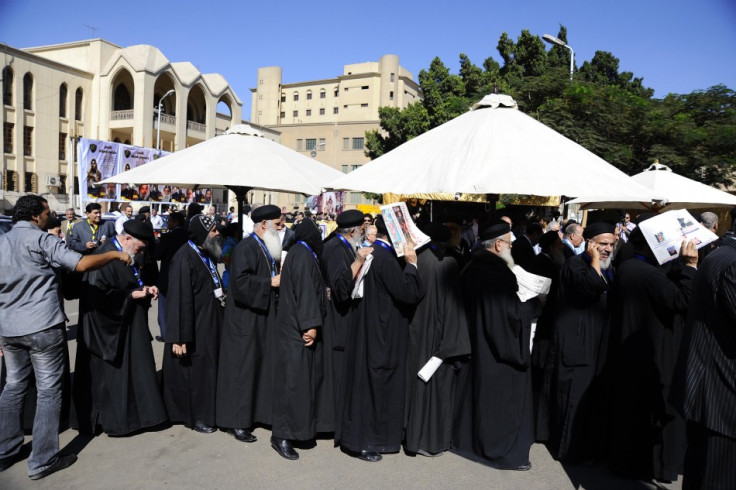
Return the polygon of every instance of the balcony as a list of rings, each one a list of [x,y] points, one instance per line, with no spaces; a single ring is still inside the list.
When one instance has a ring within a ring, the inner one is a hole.
[[[187,136],[191,136],[200,139],[206,139],[206,124],[199,123],[192,121],[187,121]]]
[[[111,120],[115,121],[124,120],[129,120],[134,118],[134,112],[133,108],[128,110],[112,111]]]

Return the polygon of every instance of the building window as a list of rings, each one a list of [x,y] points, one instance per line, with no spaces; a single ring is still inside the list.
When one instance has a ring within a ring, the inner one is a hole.
[[[33,109],[32,103],[33,87],[33,78],[30,73],[26,73],[23,79],[23,105],[24,109],[29,110]]]
[[[360,204],[362,201],[362,193],[360,192],[350,192],[350,198],[351,204]]]
[[[9,191],[18,192],[18,175],[16,171],[10,170],[6,170],[3,181],[4,190]]]
[[[362,103],[361,106],[362,108],[366,108],[368,107],[368,103]]]
[[[308,91],[306,95],[307,100],[312,100],[312,92],[310,91]]]
[[[299,95],[296,91],[293,95],[293,101],[299,101]]]
[[[325,115],[325,110],[324,108],[320,108],[319,111],[319,115]]]
[[[75,121],[82,121],[82,110],[83,92],[81,88],[77,88],[75,96]]]
[[[33,152],[32,153],[33,147],[33,127],[24,126],[23,135],[23,146],[24,156],[32,156]]]
[[[316,139],[312,138],[308,139],[306,139],[306,150],[308,151],[315,150],[316,148]]]
[[[360,166],[360,164],[353,164],[351,167],[351,171],[353,171],[357,170]]]
[[[3,149],[4,153],[13,153],[13,143],[14,139],[13,137],[14,123],[4,122],[3,133]]]
[[[339,108],[337,107],[333,107],[333,114],[338,114],[339,112]]]
[[[369,86],[362,86],[361,89],[364,90],[368,90],[369,88]]]
[[[67,133],[61,132],[59,134],[59,161],[67,161],[67,147],[66,143],[67,137]]]
[[[325,99],[326,97],[326,92],[323,88],[320,92],[320,99]]]
[[[392,82],[392,84],[395,80],[395,75],[396,74],[392,73],[390,75],[390,82]]]
[[[294,110],[293,113],[293,117],[298,117],[298,110]]]
[[[394,99],[394,92],[392,91],[391,90],[389,94],[389,98],[392,102]]]
[[[319,142],[318,149],[324,151],[326,148],[326,139],[324,138],[319,138]]]
[[[281,103],[286,102],[286,95],[287,94],[283,93],[281,95]]]
[[[339,89],[337,86],[334,90],[334,97],[339,97]]]
[[[361,137],[357,138],[353,138],[352,143],[352,149],[355,150],[360,150],[364,149],[364,137]]]
[[[32,172],[25,172],[25,181],[24,186],[25,188],[25,192],[30,193],[37,193],[37,175]]]
[[[350,167],[346,164],[345,164],[341,166],[342,168],[342,172],[346,174],[348,173],[348,168]]]
[[[3,105],[13,106],[13,70],[7,65],[2,72],[2,87]]]
[[[67,118],[67,113],[66,109],[67,103],[67,85],[64,83],[62,83],[59,90],[59,117],[63,118]]]
[[[349,150],[350,148],[350,139],[348,138],[343,138],[343,150]]]
[[[307,109],[306,112],[306,116],[311,116],[311,109]]]
[[[61,175],[60,174],[58,190],[59,188],[59,193],[65,193],[66,191],[66,184],[67,176],[65,175]]]
[[[280,117],[283,118],[285,118],[285,112],[283,111],[280,112]]]
[[[303,146],[303,139],[297,139],[297,151],[303,151],[304,147]]]

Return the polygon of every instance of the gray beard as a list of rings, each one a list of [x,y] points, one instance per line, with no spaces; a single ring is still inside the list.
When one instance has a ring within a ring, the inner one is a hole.
[[[361,240],[361,235],[356,230],[356,232],[352,237],[348,238],[348,242],[350,243],[353,248],[353,250],[355,250],[361,246],[363,242],[363,240]]]
[[[275,261],[279,261],[281,256],[282,248],[281,240],[275,227],[269,223],[269,227],[262,237],[262,239],[265,244],[268,251],[271,256]]]
[[[599,263],[602,270],[609,269],[611,265],[612,257],[613,256],[609,256],[609,258],[605,259],[606,260],[600,259]]]
[[[221,257],[222,253],[222,244],[221,240],[219,236],[208,236],[202,246],[203,249],[208,256],[216,261]]]

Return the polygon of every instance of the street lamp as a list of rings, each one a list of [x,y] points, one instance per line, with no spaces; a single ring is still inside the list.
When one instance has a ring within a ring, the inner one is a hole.
[[[573,78],[574,56],[574,52],[572,48],[564,42],[558,38],[548,34],[544,34],[543,39],[547,42],[551,44],[558,45],[569,49],[571,53],[570,68],[570,79],[572,82]]]
[[[158,103],[157,114],[157,142],[156,146],[157,150],[160,150],[160,130],[161,108],[163,100],[170,95],[175,94],[175,90],[171,89],[162,96]]]

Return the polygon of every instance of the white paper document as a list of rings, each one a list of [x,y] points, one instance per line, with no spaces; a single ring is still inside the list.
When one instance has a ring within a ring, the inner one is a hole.
[[[683,240],[690,240],[694,242],[697,250],[709,244],[718,239],[717,235],[706,229],[686,210],[672,210],[655,216],[640,223],[639,225],[646,241],[660,265],[675,259],[679,257]]]
[[[424,381],[426,384],[430,379],[441,365],[443,361],[442,359],[433,356],[422,368],[418,373],[418,377]]]
[[[522,267],[515,265],[511,271],[516,275],[518,286],[518,290],[517,295],[522,302],[525,302],[541,294],[548,294],[551,284],[551,279],[530,273],[523,269]]]
[[[389,236],[398,257],[403,256],[403,252],[404,244],[411,240],[414,244],[414,248],[417,249],[432,240],[421,231],[412,220],[405,202],[398,202],[381,206],[380,210],[387,228]]]
[[[351,295],[352,299],[363,298],[364,283],[364,279],[370,268],[371,263],[373,259],[373,254],[367,256],[357,275],[354,288]]]

